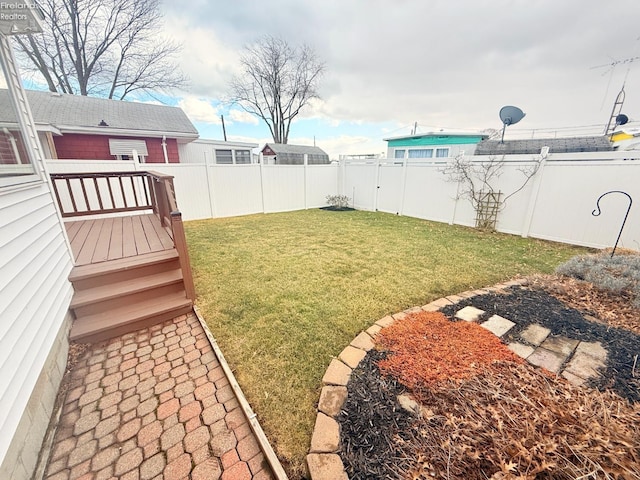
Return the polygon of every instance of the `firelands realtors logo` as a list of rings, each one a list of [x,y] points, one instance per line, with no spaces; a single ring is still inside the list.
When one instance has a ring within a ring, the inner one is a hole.
[[[0,33],[7,35],[11,35],[23,33],[32,33],[42,31],[39,19],[41,15],[38,7],[34,2],[4,1],[0,1]]]
[[[9,21],[14,21],[18,20],[27,21],[29,17],[26,12],[28,12],[29,8],[34,9],[36,8],[35,4],[23,3],[14,3],[0,2],[0,20]]]

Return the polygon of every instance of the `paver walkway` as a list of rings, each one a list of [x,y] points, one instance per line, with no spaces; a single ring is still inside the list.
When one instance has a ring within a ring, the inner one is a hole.
[[[45,475],[46,480],[106,480],[110,479],[137,480],[219,479],[226,480],[267,480],[273,477],[260,447],[202,327],[193,313],[164,323],[91,346],[82,356],[71,372],[69,385]]]
[[[528,325],[515,340],[507,344],[512,351],[532,364],[546,369],[554,373],[561,375],[572,383],[578,385],[583,385],[589,380],[598,378],[606,365],[607,352],[600,342],[586,342],[562,336],[552,335],[551,330],[540,325],[534,323]],[[495,315],[480,325],[499,337],[503,337],[517,324],[508,319]],[[472,306],[467,306],[457,311],[456,317],[462,320],[471,321],[478,321],[486,312]]]

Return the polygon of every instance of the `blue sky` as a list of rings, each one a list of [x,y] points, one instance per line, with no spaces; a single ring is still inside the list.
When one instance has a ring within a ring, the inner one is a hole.
[[[239,57],[243,47],[266,35],[279,36],[293,45],[308,44],[326,64],[326,72],[320,84],[321,99],[309,106],[292,126],[289,143],[312,144],[314,140],[335,159],[339,154],[382,153],[386,147],[383,138],[409,133],[416,121],[419,133],[443,129],[473,131],[502,128],[497,114],[503,105],[517,105],[528,115],[508,130],[507,137],[542,137],[602,133],[616,96],[625,81],[627,94],[623,111],[632,119],[632,126],[640,127],[640,0],[618,0],[613,3],[600,0],[327,0],[272,0],[268,2],[207,0],[163,1],[164,28],[161,34],[184,45],[176,62],[190,80],[188,89],[161,98],[165,103],[182,107],[205,138],[222,139],[219,116],[224,113],[228,138],[261,144],[270,140],[268,127],[239,109],[220,102],[228,95],[230,78],[239,72]]]

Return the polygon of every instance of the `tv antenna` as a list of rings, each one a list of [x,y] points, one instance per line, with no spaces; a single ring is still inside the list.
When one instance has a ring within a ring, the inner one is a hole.
[[[518,123],[526,115],[520,108],[513,106],[505,106],[500,109],[499,114],[500,118],[503,123],[502,135],[501,139],[501,143],[504,143],[504,136],[506,127]]]
[[[602,75],[610,74],[606,89],[601,106],[601,110],[606,100],[608,93],[615,69],[619,65],[627,65],[627,69],[622,84],[621,90],[616,98],[609,121],[604,133],[606,135],[612,132],[617,125],[615,123],[615,119],[621,112],[625,97],[624,88],[632,67],[633,62],[640,60],[640,55],[618,60],[613,59],[611,63],[590,67],[592,69],[607,68]]]

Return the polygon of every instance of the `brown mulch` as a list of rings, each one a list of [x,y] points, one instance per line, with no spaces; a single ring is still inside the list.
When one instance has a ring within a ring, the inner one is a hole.
[[[521,363],[521,359],[507,348],[494,334],[477,324],[470,322],[451,322],[440,312],[421,312],[412,315],[401,322],[397,322],[380,332],[376,340],[379,346],[391,355],[378,363],[382,374],[394,376],[402,384],[416,394],[425,389],[437,389],[438,385],[448,380],[460,380],[469,378],[491,369],[496,362],[505,361]]]
[[[600,392],[572,386],[564,381],[555,379],[529,366],[502,363],[490,372],[485,372],[466,381],[451,383],[450,388],[420,392],[423,406],[422,415],[413,426],[415,434],[410,440],[401,442],[402,451],[415,460],[404,478],[412,479],[453,478],[474,480],[487,479],[533,479],[619,478],[629,479],[640,478],[640,404],[630,404],[612,392]]]
[[[615,293],[599,289],[589,282],[583,281],[560,275],[540,275],[530,277],[530,287],[543,289],[567,305],[590,315],[589,320],[599,322],[614,327],[625,329],[640,335],[640,310],[633,305],[633,295],[629,292]]]

